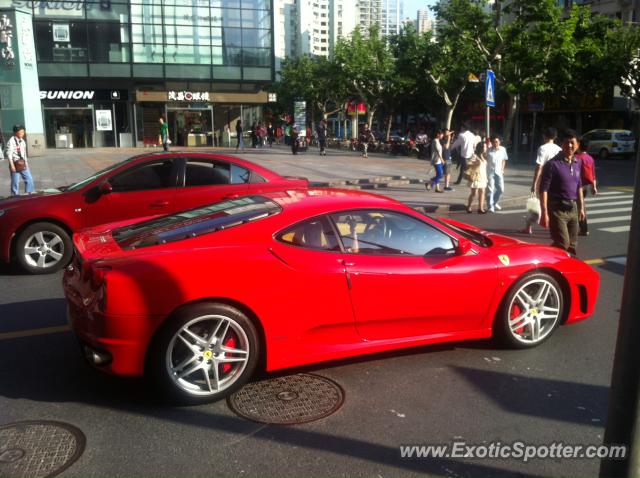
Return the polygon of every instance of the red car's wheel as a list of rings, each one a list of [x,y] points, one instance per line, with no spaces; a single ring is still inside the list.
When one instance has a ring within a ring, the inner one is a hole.
[[[15,244],[15,257],[18,263],[25,272],[33,274],[43,274],[55,272],[66,266],[71,259],[73,249],[71,240],[68,233],[58,225],[46,222],[42,222],[28,225],[19,235]]]
[[[244,384],[254,371],[259,357],[259,339],[254,325],[246,316],[236,309],[224,304],[198,304],[181,311],[169,320],[154,340],[148,358],[147,367],[150,375],[161,389],[176,402],[188,404],[203,403],[218,400],[227,396]]]
[[[544,273],[534,273],[525,275],[516,282],[505,298],[498,316],[497,331],[505,343],[509,346],[517,348],[527,348],[536,346],[548,338],[559,324],[563,315],[564,300],[562,288],[552,276]]]

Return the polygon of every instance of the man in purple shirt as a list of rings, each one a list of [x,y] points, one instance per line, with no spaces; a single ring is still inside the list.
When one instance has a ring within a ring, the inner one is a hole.
[[[580,160],[574,156],[578,146],[577,134],[572,130],[566,130],[562,136],[562,151],[545,164],[542,171],[540,184],[541,202],[541,213],[540,226],[549,227],[553,246],[561,248],[575,255],[576,251],[579,222],[585,218],[584,200],[581,185],[581,167]]]

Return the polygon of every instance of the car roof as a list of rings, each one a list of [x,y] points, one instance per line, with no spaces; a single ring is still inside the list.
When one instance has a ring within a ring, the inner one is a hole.
[[[273,191],[259,194],[262,196],[272,200],[282,207],[285,214],[289,216],[310,216],[322,214],[339,210],[378,208],[404,210],[411,209],[402,203],[391,198],[359,190],[324,188],[308,188],[302,189]]]
[[[584,134],[586,134],[596,132],[601,132],[620,133],[633,133],[629,130],[623,129],[595,129],[591,130]]]
[[[214,159],[229,162],[245,168],[250,169],[257,173],[270,180],[282,178],[282,176],[270,169],[264,167],[253,162],[242,159],[238,157],[223,154],[198,151],[179,151],[176,150],[168,152],[161,151],[145,153],[131,157],[123,161],[122,164],[127,163],[143,162],[147,161],[160,159],[165,157],[169,158],[184,157],[199,158]]]

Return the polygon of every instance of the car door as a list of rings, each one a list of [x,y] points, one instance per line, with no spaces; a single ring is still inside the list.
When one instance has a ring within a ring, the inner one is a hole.
[[[295,347],[305,347],[304,355],[327,352],[327,346],[340,348],[338,344],[348,344],[362,341],[356,330],[342,254],[333,228],[327,217],[316,217],[299,222],[287,228],[275,236],[270,252],[282,263],[283,272],[279,274],[279,280],[288,286],[282,292],[282,297],[273,298],[276,304],[286,304],[281,330],[272,330],[272,334],[295,338]],[[285,353],[294,353],[291,349]]]
[[[123,171],[119,171],[105,181],[111,188],[96,188],[89,191],[86,196],[87,203],[84,216],[84,226],[89,227],[99,224],[146,216],[168,214],[175,211],[174,199],[176,194],[177,184],[177,169],[174,158],[165,158],[137,163]]]
[[[345,266],[351,287],[350,292],[359,334],[366,340],[380,340],[451,333],[458,331],[480,329],[496,289],[497,269],[490,259],[482,254],[457,255],[453,238],[438,228],[413,216],[386,210],[355,210],[332,215],[345,251]]]
[[[176,198],[176,210],[184,210],[215,202],[247,193],[251,174],[249,170],[226,161],[196,156],[187,156],[179,159],[181,173],[179,180],[180,187]]]

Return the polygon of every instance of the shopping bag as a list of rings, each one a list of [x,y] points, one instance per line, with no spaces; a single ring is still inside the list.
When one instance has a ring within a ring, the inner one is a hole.
[[[534,195],[527,199],[526,207],[527,217],[527,221],[531,223],[539,223],[541,212],[540,200]]]

